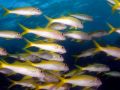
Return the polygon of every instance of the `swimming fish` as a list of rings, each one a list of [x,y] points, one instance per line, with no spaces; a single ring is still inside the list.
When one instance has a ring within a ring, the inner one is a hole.
[[[62,55],[52,52],[47,51],[43,51],[33,52],[26,50],[27,52],[42,59],[48,60],[59,61],[64,61],[64,59]]]
[[[96,72],[98,72],[98,73],[110,71],[110,69],[107,65],[103,64],[99,64],[95,63],[96,64],[92,64],[84,67],[78,66],[77,65],[78,69],[85,71]]]
[[[120,77],[120,72],[116,71],[112,71],[104,73],[106,75],[114,77]]]
[[[46,27],[54,30],[63,30],[67,28],[67,26],[63,24],[58,23],[54,23],[49,26]]]
[[[11,57],[21,61],[24,61],[29,60],[33,62],[36,62],[41,60],[41,58],[35,55],[28,53],[21,53],[19,54],[9,54],[9,57]]]
[[[27,33],[32,33],[38,36],[51,39],[60,40],[65,40],[65,39],[64,35],[60,32],[56,30],[53,30],[49,28],[44,28],[38,27],[34,29],[31,29],[26,27],[21,24],[18,25],[25,31],[21,34],[23,35]]]
[[[70,16],[74,17],[81,20],[88,21],[93,21],[93,18],[90,16],[83,14],[71,14]]]
[[[41,42],[38,41],[34,42],[28,41],[26,38],[27,43],[28,43],[26,47],[24,48],[33,47],[31,46],[35,47],[40,48],[40,49],[54,52],[62,54],[66,53],[66,49],[62,46],[56,43],[51,43],[43,42],[39,41]]]
[[[89,33],[89,35],[93,38],[101,38],[101,37],[109,35],[109,33],[105,31],[97,31],[95,32]]]
[[[41,15],[42,13],[43,12],[39,9],[34,7],[24,7],[18,8],[11,10],[8,9],[4,7],[2,7],[6,12],[4,13],[4,17],[5,16],[9,14],[13,14],[27,16],[31,16],[36,15],[34,16],[38,15]]]
[[[22,39],[22,35],[20,33],[13,31],[3,30],[5,31],[1,30],[3,31],[0,31],[0,36],[1,38],[14,39]]]
[[[99,45],[95,40],[94,43],[96,45],[97,49],[98,50],[102,51],[111,56],[115,57],[119,59],[120,57],[120,48],[112,46],[103,47]]]
[[[17,73],[30,76],[38,78],[44,78],[44,74],[42,70],[32,66],[26,63],[19,62],[17,61],[13,63],[10,64],[6,62],[0,61],[0,68],[4,68],[9,69]]]
[[[78,86],[87,87],[98,87],[102,85],[102,84],[101,80],[96,77],[89,75],[78,75],[80,76],[75,76],[68,78],[64,78],[60,77],[58,78],[62,81],[56,86],[58,87],[66,83]]]
[[[42,60],[41,62],[37,63],[27,62],[29,63],[33,66],[47,70],[61,71],[68,71],[69,69],[67,65],[65,63],[56,61],[48,61]]]
[[[9,78],[9,80],[13,83],[9,86],[9,89],[14,86],[17,85],[22,85],[20,86],[25,87],[32,88],[33,89],[37,87],[36,83],[37,85],[37,81],[35,79],[31,78],[29,79],[23,79],[19,81],[10,80]]]
[[[65,33],[65,36],[73,39],[82,40],[91,40],[92,39],[90,35],[84,32],[80,31],[73,31]]]
[[[73,27],[74,28],[78,28],[83,29],[83,25],[80,20],[77,19],[73,17],[67,16],[65,16],[58,18],[53,19],[47,16],[45,16],[49,21],[48,26],[54,23],[58,23],[62,24]]]
[[[90,49],[89,49],[85,51],[84,50],[81,54],[77,55],[73,55],[73,57],[75,57],[77,59],[81,58],[84,57],[82,58],[86,57],[93,56],[99,52],[100,51],[95,49],[97,48],[92,48]]]

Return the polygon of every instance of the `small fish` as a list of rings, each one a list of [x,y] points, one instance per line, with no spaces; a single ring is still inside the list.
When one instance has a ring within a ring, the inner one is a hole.
[[[40,48],[40,49],[49,51],[58,53],[62,54],[66,53],[66,49],[62,46],[56,43],[53,43],[41,42],[42,41],[38,42],[40,41],[34,42],[33,42],[26,40],[28,43],[26,47],[24,48],[33,47],[31,46],[35,47]]]
[[[17,85],[22,85],[20,86],[25,87],[32,88],[33,89],[37,87],[36,82],[33,78],[29,78],[31,79],[23,79],[19,81],[10,80],[9,78],[9,80],[13,83],[9,86],[9,89],[14,86]]]
[[[104,74],[110,76],[115,77],[120,77],[120,72],[116,71],[110,71],[112,72],[107,72]]]
[[[14,31],[10,31],[4,30],[5,31],[0,31],[0,36],[1,38],[14,39],[22,39],[22,35],[19,33]]]
[[[33,77],[40,78],[44,78],[44,74],[42,70],[32,66],[26,63],[19,62],[17,61],[13,63],[10,64],[6,62],[0,61],[0,68],[4,68],[9,69],[17,73],[30,76]]]
[[[93,21],[93,18],[90,16],[83,14],[71,14],[73,15],[69,15],[71,16],[81,20],[88,21]]]
[[[85,51],[84,50],[81,54],[77,55],[73,55],[76,59],[80,58],[84,57],[82,58],[86,57],[93,56],[99,52],[100,51],[95,49],[97,48],[92,48],[90,49],[89,49]]]
[[[76,28],[78,28],[83,29],[83,25],[80,20],[77,19],[73,17],[67,16],[62,17],[53,19],[47,16],[45,16],[49,21],[48,26],[49,26],[54,23],[58,23],[70,26]]]
[[[120,48],[112,46],[103,47],[99,45],[95,40],[94,43],[96,45],[97,49],[98,50],[102,51],[109,55],[117,58],[120,59]]]
[[[64,59],[62,55],[52,52],[44,51],[33,52],[26,50],[27,52],[42,59],[49,60],[58,61],[62,61],[60,62],[64,61]]]
[[[92,38],[100,38],[109,34],[108,32],[104,31],[95,31],[97,32],[93,32],[89,34]]]
[[[80,31],[73,31],[65,33],[65,36],[73,39],[82,40],[91,40],[92,39],[90,35],[84,32]]]
[[[0,47],[0,56],[4,56],[8,55],[8,53],[5,49]]]
[[[81,75],[77,76],[74,76],[66,79],[66,78],[59,77],[59,79],[62,81],[56,86],[59,87],[62,85],[66,83],[78,86],[89,87],[98,87],[102,85],[102,84],[101,80],[96,77],[89,75]]]
[[[113,33],[114,32],[118,32],[116,33],[120,34],[120,28],[116,28],[110,24],[108,22],[108,25],[110,29],[109,34]]]
[[[110,71],[110,69],[107,65],[101,64],[96,64],[98,63],[90,65],[84,67],[78,66],[77,66],[80,70],[94,72],[98,72],[98,73]]]
[[[49,28],[44,28],[38,27],[34,29],[31,29],[26,27],[21,24],[18,25],[25,31],[21,34],[23,35],[27,33],[32,33],[38,36],[51,39],[60,40],[65,40],[65,38],[63,34],[63,33],[60,32],[56,30],[53,30]]]
[[[26,53],[21,53],[19,54],[9,54],[9,58],[10,57],[17,59],[21,61],[24,61],[29,60],[33,62],[40,61],[41,60],[40,57],[37,56],[32,54]]]
[[[27,16],[33,16],[33,15],[37,16],[42,14],[42,11],[40,9],[32,7],[28,7],[16,8],[17,9],[10,10],[6,8],[2,7],[6,12],[5,11],[4,16],[8,15],[9,14],[13,14]]]
[[[65,74],[64,73],[64,77],[69,77],[74,76],[81,75],[85,73],[84,71],[81,71],[77,69],[75,69],[71,71]]]
[[[28,63],[29,63],[33,66],[47,70],[61,71],[68,71],[69,69],[67,65],[65,63],[56,61],[47,61],[43,60],[39,63],[33,63],[28,61]]]
[[[67,28],[67,26],[63,24],[58,23],[54,23],[49,26],[47,27],[54,30],[63,30]]]

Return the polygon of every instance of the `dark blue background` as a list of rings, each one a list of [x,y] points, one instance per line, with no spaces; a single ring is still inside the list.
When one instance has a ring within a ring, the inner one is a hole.
[[[0,5],[10,9],[19,8],[17,7],[33,6],[39,8],[43,11],[43,15],[42,14],[41,16],[35,16],[28,18],[21,16],[13,15],[3,16],[4,11],[1,7],[0,10],[0,30],[14,30],[20,32],[22,32],[22,29],[17,25],[20,23],[28,27],[35,28],[33,27],[39,26],[44,27],[47,23],[48,22],[43,16],[44,15],[46,15],[52,17],[58,17],[70,14],[80,14],[78,13],[87,14],[94,17],[94,21],[92,22],[88,22],[84,24],[85,27],[83,31],[88,32],[98,31],[103,30],[109,31],[109,29],[107,25],[105,24],[108,22],[115,26],[115,27],[119,27],[120,25],[120,16],[117,11],[113,14],[111,10],[111,8],[108,4],[106,0],[0,0]],[[83,43],[79,43],[71,42],[69,39],[63,42],[59,42],[63,45],[64,45],[67,50],[67,54],[64,55],[65,59],[65,61],[69,66],[72,69],[74,69],[74,59],[72,56],[72,55],[77,54],[81,53],[80,52],[90,48],[95,47],[93,43],[90,41],[88,41]],[[118,61],[114,61],[114,58],[112,57],[107,57],[106,54],[102,53],[100,53],[93,57],[83,58],[80,59],[77,64],[80,65],[86,65],[91,64],[96,62],[106,64],[110,66],[111,70],[120,71],[120,62]],[[9,53],[15,53],[22,52],[22,48],[24,47],[26,43],[22,40],[9,40],[1,39],[0,37],[0,46],[6,48]],[[120,79],[118,78],[110,78],[100,75],[96,75],[99,77],[100,77],[103,83],[103,85],[98,89],[101,90],[120,90],[120,85],[119,87],[120,81]],[[113,45],[119,47],[120,47],[120,35],[115,33],[114,33],[110,35],[96,40],[102,45]],[[1,74],[0,77],[0,90],[7,90],[7,88],[9,84],[5,78],[5,76]],[[29,39],[33,39],[35,37],[31,34],[26,35],[24,36]],[[15,88],[15,87],[11,89],[14,90],[20,90],[23,89],[19,87]],[[73,90],[80,90],[80,88],[76,88],[74,89],[70,89]]]

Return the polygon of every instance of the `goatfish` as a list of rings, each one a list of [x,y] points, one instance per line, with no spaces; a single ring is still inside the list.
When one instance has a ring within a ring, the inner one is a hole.
[[[63,24],[58,23],[54,23],[49,26],[46,27],[54,30],[63,30],[67,28],[67,26]]]
[[[64,16],[59,18],[55,18],[53,19],[47,16],[45,16],[47,20],[48,18],[49,22],[47,26],[49,26],[54,23],[58,23],[62,24],[73,27],[74,28],[78,28],[83,29],[83,25],[80,20],[77,19],[73,17],[68,16]]]
[[[38,27],[34,29],[31,29],[26,27],[21,24],[18,25],[25,31],[21,34],[23,35],[27,33],[32,33],[38,36],[51,39],[60,40],[65,40],[65,39],[64,35],[60,32],[56,30],[53,30],[49,28],[44,28]]]
[[[44,51],[33,52],[26,50],[28,53],[38,57],[42,59],[49,60],[58,61],[62,61],[60,62],[64,61],[64,59],[62,55],[52,52]]]
[[[58,53],[62,54],[66,53],[66,49],[62,46],[56,43],[50,43],[38,41],[37,42],[33,42],[29,41],[26,39],[26,40],[28,43],[25,48],[32,47],[32,46],[35,47],[40,48],[40,49],[49,51]]]
[[[24,61],[29,60],[33,62],[36,62],[41,60],[40,57],[37,56],[32,54],[26,53],[22,53],[18,54],[9,54],[9,57],[11,57],[21,61]]]
[[[98,50],[102,51],[111,56],[115,57],[119,59],[120,57],[120,48],[112,46],[103,47],[99,45],[96,41],[93,41],[97,48],[97,50]]]
[[[77,55],[73,55],[73,57],[75,57],[77,59],[81,58],[84,57],[82,58],[86,57],[93,56],[99,52],[100,51],[95,49],[97,48],[92,48],[90,49],[89,49],[85,51],[84,50],[81,54]]]
[[[2,30],[4,31],[0,31],[0,36],[1,38],[14,39],[22,39],[22,35],[19,33],[14,31]]]
[[[90,65],[84,67],[78,66],[76,67],[79,69],[84,71],[97,72],[99,73],[104,72],[110,71],[110,69],[107,65],[101,64],[96,64],[98,63]]]
[[[0,56],[4,56],[8,55],[8,53],[4,48],[0,47]]]
[[[37,63],[33,63],[29,61],[27,61],[29,64],[35,67],[40,68],[47,70],[60,71],[68,71],[69,69],[67,65],[65,63],[56,61],[48,61],[42,60],[41,62]]]
[[[114,77],[120,77],[120,72],[116,71],[112,71],[104,73],[106,75]]]
[[[16,62],[10,64],[6,62],[0,61],[0,68],[4,68],[9,69],[15,72],[20,74],[29,76],[39,78],[44,78],[44,74],[42,70],[32,66],[27,63],[23,63],[19,62],[16,61]]]
[[[42,11],[40,9],[33,7],[24,7],[18,8],[11,10],[8,9],[4,7],[2,7],[6,12],[5,11],[4,16],[5,16],[9,14],[13,14],[25,16],[37,16],[42,14]]]
[[[116,28],[112,25],[108,23],[108,25],[110,29],[109,34],[113,33],[114,32],[118,32],[116,33],[120,34],[120,28]]]
[[[101,80],[96,77],[89,75],[80,75],[76,76],[73,76],[69,78],[57,77],[62,81],[56,86],[59,87],[62,85],[67,83],[70,84],[77,86],[86,87],[97,87],[98,88],[101,84],[102,86],[102,84]],[[56,88],[56,90],[57,90],[57,89]]]
[[[65,33],[65,36],[73,39],[82,40],[91,40],[92,39],[90,35],[84,32],[80,31],[73,31]]]
[[[71,14],[73,15],[69,15],[71,16],[81,20],[88,21],[93,21],[93,18],[90,16],[83,14]]]
[[[105,31],[97,31],[95,32],[89,33],[89,35],[93,38],[101,38],[101,37],[109,35],[109,33]]]
[[[35,79],[31,78],[29,79],[23,79],[19,81],[10,80],[9,78],[9,80],[13,83],[9,86],[9,89],[14,86],[17,85],[22,85],[20,86],[25,87],[32,88],[33,89],[37,87],[37,81]]]

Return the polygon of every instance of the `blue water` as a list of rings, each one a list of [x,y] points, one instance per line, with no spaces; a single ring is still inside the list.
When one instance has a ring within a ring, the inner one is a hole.
[[[14,30],[20,32],[24,31],[17,25],[20,23],[28,27],[35,28],[33,27],[39,26],[44,27],[48,22],[44,17],[43,15],[48,15],[46,16],[53,17],[57,17],[64,16],[70,14],[76,14],[80,13],[87,14],[91,16],[93,16],[94,20],[93,22],[88,22],[84,24],[84,28],[85,27],[83,31],[87,32],[91,32],[99,30],[104,30],[108,31],[109,29],[107,25],[105,24],[108,22],[115,26],[115,27],[119,27],[120,25],[120,14],[117,12],[116,11],[113,15],[111,9],[106,0],[0,0],[0,5],[1,5],[9,9],[13,9],[15,8],[29,6],[33,6],[41,9],[43,13],[44,14],[40,16],[33,16],[29,18],[23,17],[25,16],[8,15],[4,17],[3,15],[4,11],[1,7],[0,10],[0,30]],[[75,68],[74,63],[74,58],[71,56],[74,54],[79,54],[80,52],[90,48],[95,47],[91,41],[88,41],[83,43],[79,43],[71,42],[69,39],[63,42],[59,42],[63,45],[64,45],[67,50],[68,53],[64,55],[65,59],[65,61],[69,66],[72,70],[73,69]],[[94,57],[83,58],[79,60],[77,64],[80,65],[85,65],[90,64],[95,62],[100,63],[106,64],[110,66],[111,70],[120,71],[120,62],[118,61],[114,61],[113,59],[115,58],[111,57],[107,57],[106,54],[102,53],[98,54]],[[22,52],[22,48],[24,47],[26,43],[22,40],[9,40],[1,39],[0,37],[0,46],[6,48],[9,53],[17,53]],[[106,77],[98,75],[98,77],[102,79],[103,85],[97,90],[120,90],[120,85],[119,87],[120,79],[118,78],[114,78]],[[113,33],[112,35],[106,36],[102,38],[97,39],[98,42],[103,45],[112,45],[120,47],[120,35]],[[0,80],[1,80],[0,85],[0,90],[7,90],[9,83],[6,83],[6,81],[5,76],[1,75]],[[30,35],[25,35],[25,38],[32,39],[34,38],[34,35],[28,34]],[[24,88],[19,87],[16,88],[11,89],[14,90],[21,90]],[[80,90],[80,88],[78,87],[70,90]]]

